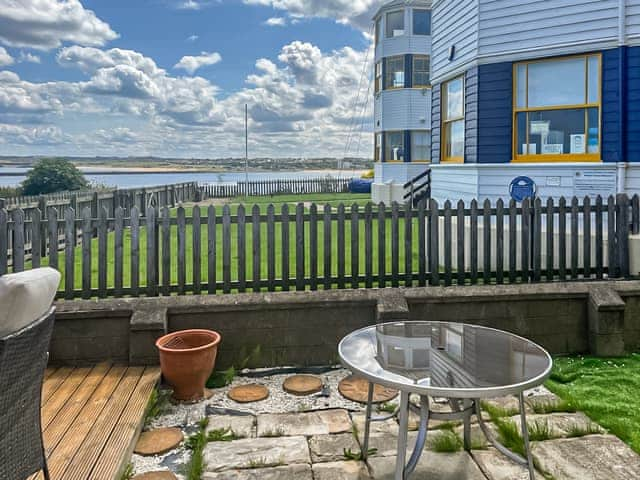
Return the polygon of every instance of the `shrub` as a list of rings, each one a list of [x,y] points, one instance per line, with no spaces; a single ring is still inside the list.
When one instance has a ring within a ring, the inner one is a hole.
[[[88,182],[80,171],[70,162],[61,158],[48,158],[40,160],[28,173],[27,177],[22,183],[22,191],[24,195],[36,195],[52,193],[69,190],[79,190],[88,186]]]

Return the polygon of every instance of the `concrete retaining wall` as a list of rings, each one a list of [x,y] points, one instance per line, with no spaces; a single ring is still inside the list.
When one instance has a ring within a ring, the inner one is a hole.
[[[59,302],[51,352],[51,363],[61,365],[82,365],[104,360],[140,365],[157,364],[158,358],[153,342],[164,333],[189,328],[207,328],[221,332],[222,338],[218,360],[218,367],[238,366],[254,352],[249,367],[263,367],[289,365],[301,366],[331,364],[338,361],[337,344],[344,335],[358,328],[381,321],[425,319],[479,324],[513,332],[536,341],[555,354],[590,353],[607,356],[640,349],[640,281],[466,287],[300,292],[86,301]]]

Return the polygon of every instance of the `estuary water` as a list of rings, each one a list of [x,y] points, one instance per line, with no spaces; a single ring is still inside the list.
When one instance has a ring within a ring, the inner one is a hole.
[[[130,188],[148,187],[195,181],[201,184],[222,183],[233,183],[242,182],[246,179],[244,172],[176,172],[148,171],[140,172],[136,171],[115,173],[107,169],[92,169],[82,169],[87,179],[92,183],[109,187]],[[325,170],[321,171],[293,171],[271,172],[249,172],[249,181],[286,179],[325,178],[329,177],[336,178],[347,178],[358,177],[361,172],[349,170]],[[29,168],[0,167],[0,186],[17,186],[23,181]]]

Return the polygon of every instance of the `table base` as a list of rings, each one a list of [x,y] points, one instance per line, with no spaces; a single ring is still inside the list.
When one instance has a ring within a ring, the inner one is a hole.
[[[429,397],[421,395],[419,408],[409,402],[409,393],[402,391],[400,395],[400,403],[397,410],[390,415],[379,417],[372,417],[373,384],[370,383],[366,411],[364,439],[362,449],[362,458],[366,461],[369,449],[370,426],[372,422],[383,421],[398,416],[399,428],[395,480],[408,480],[418,464],[426,443],[430,419],[448,421],[462,420],[464,427],[464,447],[466,451],[471,451],[471,418],[475,413],[480,428],[488,442],[504,455],[516,463],[526,467],[529,472],[530,480],[535,480],[535,471],[530,445],[523,392],[518,395],[520,420],[526,458],[500,444],[493,433],[489,430],[482,417],[480,399],[448,399],[452,412],[434,412],[430,410]],[[420,416],[418,434],[413,451],[408,461],[406,459],[407,453],[408,419],[410,409],[414,409]]]

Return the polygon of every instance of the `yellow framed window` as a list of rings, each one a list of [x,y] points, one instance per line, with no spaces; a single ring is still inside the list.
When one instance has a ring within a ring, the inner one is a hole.
[[[430,57],[426,55],[414,55],[413,58],[412,80],[412,84],[414,88],[425,88],[430,87]]]
[[[382,82],[382,62],[377,62],[375,66],[375,92],[376,94],[382,91],[383,87]]]
[[[405,149],[404,140],[405,138],[404,131],[394,131],[392,132],[385,132],[385,162],[404,162],[405,158]]]
[[[518,63],[514,65],[514,111],[513,115],[514,161],[527,162],[579,161],[601,161],[601,77],[602,61],[600,53],[567,57]]]
[[[442,162],[451,162],[464,163],[465,136],[465,126],[464,77],[460,76],[442,84],[442,92],[441,96],[442,106]]]
[[[388,57],[386,60],[386,68],[385,89],[393,89],[404,88],[405,84],[405,57],[401,55],[399,56]]]

